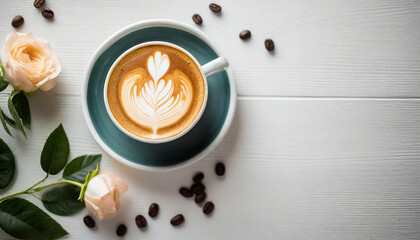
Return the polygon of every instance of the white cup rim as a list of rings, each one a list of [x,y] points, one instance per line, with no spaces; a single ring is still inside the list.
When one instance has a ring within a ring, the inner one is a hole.
[[[207,79],[203,71],[202,66],[196,59],[193,55],[183,48],[175,44],[163,41],[147,41],[134,46],[127,50],[118,57],[114,62],[108,71],[104,85],[104,102],[106,110],[109,116],[113,122],[115,126],[119,129],[125,134],[135,140],[147,143],[153,144],[157,144],[166,143],[177,139],[183,136],[191,130],[201,118],[205,110],[208,98],[208,86]],[[140,48],[151,45],[162,45],[171,47],[176,49],[182,52],[191,58],[199,69],[202,76],[205,88],[204,99],[199,112],[192,123],[189,126],[179,133],[171,137],[163,139],[150,139],[141,137],[132,133],[122,126],[116,119],[112,113],[109,104],[107,93],[109,81],[110,76],[118,63],[126,56],[130,53]]]

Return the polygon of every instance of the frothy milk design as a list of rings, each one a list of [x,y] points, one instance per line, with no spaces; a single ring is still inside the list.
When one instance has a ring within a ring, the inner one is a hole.
[[[170,59],[166,54],[162,54],[159,50],[148,57],[147,62],[147,71],[144,67],[139,67],[132,70],[121,79],[119,87],[119,96],[121,105],[126,115],[133,121],[142,127],[151,129],[155,138],[158,130],[162,128],[170,126],[176,123],[186,114],[190,107],[192,100],[193,88],[190,80],[181,70],[174,70],[170,73],[167,73],[170,66]]]

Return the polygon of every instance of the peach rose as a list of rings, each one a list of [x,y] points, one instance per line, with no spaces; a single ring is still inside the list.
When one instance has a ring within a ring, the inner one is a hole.
[[[1,51],[1,59],[5,72],[5,79],[13,86],[17,89],[27,92],[32,92],[40,88],[45,91],[51,90],[55,85],[57,77],[61,71],[61,65],[57,57],[48,42],[35,37],[30,33],[25,34],[13,32],[7,35],[4,45]]]
[[[100,221],[106,218],[116,216],[120,209],[120,196],[124,194],[128,189],[128,185],[124,181],[120,179],[110,172],[102,172],[96,176],[91,179],[88,184],[84,197],[85,204],[88,210]]]

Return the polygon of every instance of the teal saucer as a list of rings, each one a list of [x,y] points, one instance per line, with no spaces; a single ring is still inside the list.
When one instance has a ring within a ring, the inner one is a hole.
[[[229,69],[208,78],[208,101],[204,113],[196,125],[187,134],[176,140],[161,144],[150,144],[137,141],[127,136],[116,127],[108,115],[105,107],[103,93],[104,84],[108,71],[115,60],[123,53],[130,48],[141,43],[151,41],[164,41],[176,44],[188,51],[203,65],[219,56],[211,46],[206,36],[198,30],[188,25],[169,20],[149,20],[149,21],[137,23],[126,28],[115,34],[102,45],[93,56],[86,75],[86,83],[83,90],[82,99],[85,118],[92,134],[101,147],[114,158],[132,167],[147,170],[167,170],[185,165],[201,158],[215,147],[223,139],[233,119],[236,103],[236,93],[233,79]]]

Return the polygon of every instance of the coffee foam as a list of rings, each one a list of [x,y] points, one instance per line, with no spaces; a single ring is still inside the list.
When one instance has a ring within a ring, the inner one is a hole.
[[[147,63],[147,70],[152,79],[149,78],[144,68],[136,68],[120,80],[119,94],[122,107],[127,116],[142,127],[149,128],[154,132],[152,137],[156,137],[157,130],[172,125],[181,119],[189,109],[192,101],[192,85],[190,80],[185,74],[178,70],[175,70],[162,78],[168,71],[170,63],[169,57],[165,54],[162,55],[161,51],[156,51],[153,56],[149,57]]]
[[[187,55],[175,49],[168,47],[157,46],[149,50],[147,54],[141,54],[141,59],[133,57],[132,61],[122,61],[116,67],[111,75],[110,82],[108,89],[108,98],[110,107],[114,116],[121,125],[128,130],[138,136],[151,139],[162,139],[176,135],[181,132],[190,125],[197,115],[203,102],[205,87],[199,68],[194,63]],[[119,113],[120,108],[124,114],[124,116]],[[118,100],[119,104],[115,104],[114,100]],[[141,48],[135,51],[141,53]],[[115,93],[119,98],[115,99]],[[188,62],[182,61],[189,60]]]

